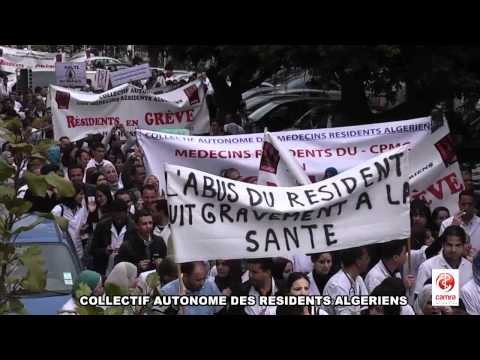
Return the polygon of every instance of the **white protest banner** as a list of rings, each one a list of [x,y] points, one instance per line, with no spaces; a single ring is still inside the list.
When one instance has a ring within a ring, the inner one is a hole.
[[[52,53],[42,52],[27,50],[23,50],[7,47],[0,47],[2,54],[0,57],[0,71],[15,73],[17,69],[32,69],[32,71],[55,71],[56,55],[58,54]]]
[[[108,70],[102,69],[97,69],[95,75],[95,79],[96,89],[98,89],[106,91],[108,90],[110,78],[109,77],[110,72]]]
[[[458,194],[464,186],[458,163],[453,158],[448,162],[443,162],[439,146],[434,145],[442,138],[449,138],[449,130],[446,124],[431,134],[431,119],[429,117],[402,121],[337,128],[277,132],[271,133],[294,155],[313,183],[323,179],[326,168],[332,167],[341,172],[386,151],[405,144],[414,147],[423,142],[421,150],[414,148],[411,161],[412,175],[412,192],[417,193],[413,196],[422,197],[429,203],[432,210],[438,206],[446,206],[453,212],[458,210]],[[164,189],[163,169],[164,163],[174,164],[194,168],[217,175],[221,174],[224,169],[235,168],[240,172],[243,181],[256,183],[264,138],[263,134],[248,134],[225,136],[190,136],[170,135],[147,131],[137,131],[138,140],[146,155],[146,162],[149,172],[158,175],[160,182],[160,187]]]
[[[318,183],[296,187],[272,187],[244,183],[220,177],[196,170],[169,164],[165,165],[167,181],[167,198],[175,259],[177,263],[200,260],[256,258],[285,256],[332,251],[398,239],[408,238],[410,231],[408,169],[408,151],[406,147],[401,147],[369,160],[341,174]]]
[[[74,62],[60,63],[56,62],[56,73],[57,85],[67,87],[82,87],[86,85],[86,63],[76,63]]]
[[[259,170],[257,184],[261,185],[276,186],[296,186],[309,184],[312,183],[298,162],[288,150],[284,148],[284,147],[277,138],[267,131],[265,133]]]
[[[146,79],[151,77],[151,72],[150,68],[148,64],[143,64],[120,70],[110,73],[110,78],[112,87],[116,87],[123,84],[133,81],[139,80]]]
[[[51,103],[54,134],[55,140],[67,135],[72,141],[81,139],[92,133],[101,133],[106,134],[114,125],[123,124],[128,132],[134,133],[136,128],[156,130],[168,128],[186,128],[193,134],[207,133],[209,129],[209,115],[203,89],[198,81],[186,85],[172,92],[159,95],[155,95],[149,92],[128,84],[125,84],[101,94],[92,94],[50,85]]]

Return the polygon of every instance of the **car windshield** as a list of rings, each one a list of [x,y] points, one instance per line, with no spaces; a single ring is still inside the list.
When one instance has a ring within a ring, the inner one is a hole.
[[[64,244],[34,244],[41,248],[41,253],[45,261],[45,268],[47,272],[47,282],[45,292],[64,293],[68,295],[71,291],[74,283],[78,276],[78,273],[72,258],[73,257]],[[14,275],[21,276],[26,276],[26,267],[20,267],[15,271]],[[19,252],[20,254],[32,245],[18,245]]]

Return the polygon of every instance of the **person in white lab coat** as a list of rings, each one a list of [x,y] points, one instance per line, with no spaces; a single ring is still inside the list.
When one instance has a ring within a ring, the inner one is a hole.
[[[329,279],[334,275],[333,270],[333,258],[332,253],[328,252],[311,255],[311,261],[313,265],[313,270],[308,274],[308,278],[310,282],[310,286],[309,295],[321,295]]]
[[[460,294],[460,298],[465,308],[466,312],[470,315],[480,315],[480,253],[479,251],[473,260],[472,266],[473,278],[464,285],[461,289]]]
[[[442,222],[439,233],[441,235],[446,228],[451,225],[458,225],[462,227],[469,236],[473,254],[476,254],[480,249],[480,218],[475,213],[475,197],[473,192],[464,191],[459,194],[459,206],[460,212],[454,216],[450,217]]]
[[[402,266],[404,265],[407,259],[407,249],[405,240],[394,240],[380,244],[381,252],[381,259],[368,273],[365,279],[365,284],[370,294],[385,278],[391,277],[402,278],[400,271]],[[407,289],[413,287],[415,280],[414,276],[410,275],[406,275],[404,279],[404,284]]]
[[[447,227],[441,237],[442,247],[443,245],[442,252],[438,255],[433,257],[422,263],[418,271],[415,287],[415,295],[419,295],[427,281],[432,278],[432,269],[459,269],[460,287],[464,286],[473,277],[472,270],[472,266],[470,261],[466,260],[463,256],[464,249],[466,241],[466,234],[463,228],[457,225],[453,225],[448,227]]]
[[[365,272],[368,268],[370,258],[366,247],[358,247],[343,250],[340,255],[342,264],[342,268],[328,281],[323,292],[323,296],[329,296],[332,301],[332,305],[324,305],[323,308],[329,315],[359,315],[363,309],[359,306],[347,305],[335,305],[337,297],[346,297],[368,295],[368,291],[360,274]]]

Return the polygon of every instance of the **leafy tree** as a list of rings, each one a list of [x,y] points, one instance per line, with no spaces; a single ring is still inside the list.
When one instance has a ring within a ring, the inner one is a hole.
[[[0,119],[0,136],[10,143],[10,150],[14,157],[14,167],[0,158],[0,314],[11,313],[26,313],[20,298],[23,292],[40,292],[46,287],[46,273],[44,267],[44,261],[39,247],[33,246],[21,251],[12,243],[13,238],[22,232],[29,231],[42,222],[42,218],[28,226],[14,228],[16,222],[29,213],[33,203],[16,197],[16,195],[21,185],[21,175],[22,166],[33,153],[43,151],[46,144],[33,145],[27,142],[27,138],[22,130],[22,124],[18,118]],[[71,183],[60,177],[53,174],[38,176],[26,171],[25,180],[31,190],[38,196],[45,196],[48,186],[54,186],[60,196],[73,196],[75,191]],[[26,270],[26,275],[20,276],[17,270],[21,267]],[[46,218],[53,218],[52,214],[39,214]]]

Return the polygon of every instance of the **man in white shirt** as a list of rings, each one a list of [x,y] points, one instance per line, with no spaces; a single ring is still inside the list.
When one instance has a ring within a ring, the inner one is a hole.
[[[460,293],[460,298],[465,307],[466,312],[470,315],[480,315],[480,254],[479,252],[473,260],[472,269],[473,274],[473,278],[462,287]]]
[[[400,271],[401,267],[405,264],[407,257],[406,244],[404,240],[395,240],[381,244],[381,259],[368,273],[365,279],[365,284],[369,293],[370,293],[386,278],[391,277],[402,278]],[[407,275],[403,282],[407,290],[415,284],[415,278],[411,275]]]
[[[323,292],[323,296],[329,296],[332,301],[332,305],[322,307],[329,315],[359,315],[363,309],[359,306],[349,305],[334,305],[337,297],[346,297],[368,295],[368,291],[360,274],[365,272],[368,268],[370,258],[366,247],[359,247],[342,250],[341,255],[342,269],[337,272],[327,283]]]
[[[475,198],[473,192],[469,191],[462,191],[459,196],[459,204],[460,213],[457,214],[443,221],[440,228],[439,235],[441,235],[446,228],[451,225],[460,225],[465,231],[469,235],[473,253],[476,254],[480,249],[480,218],[475,213]]]
[[[99,169],[106,165],[110,165],[114,167],[114,165],[109,161],[105,159],[105,147],[103,144],[99,143],[95,145],[94,146],[94,158],[89,160],[87,164],[85,170],[85,174],[87,170],[88,169],[94,167],[98,168]]]
[[[415,295],[418,295],[422,290],[427,280],[431,279],[433,269],[459,269],[460,284],[460,288],[466,284],[473,277],[472,273],[471,262],[465,259],[463,256],[464,249],[466,241],[466,234],[463,228],[457,225],[451,225],[445,229],[442,239],[442,252],[438,255],[431,258],[422,263],[418,271],[415,287]]]

